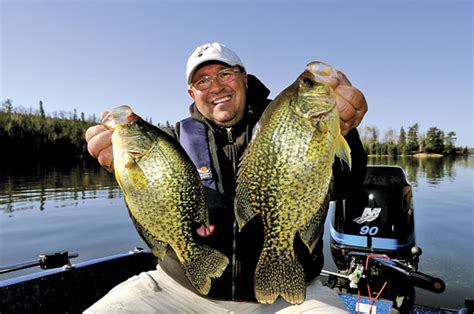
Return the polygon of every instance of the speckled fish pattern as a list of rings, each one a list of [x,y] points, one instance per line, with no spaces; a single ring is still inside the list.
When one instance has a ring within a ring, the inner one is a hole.
[[[304,271],[294,251],[293,244],[297,231],[308,249],[312,252],[320,236],[327,214],[328,196],[332,180],[332,166],[338,145],[343,145],[346,154],[349,154],[347,145],[340,133],[338,112],[335,103],[335,94],[329,84],[317,80],[316,71],[321,68],[321,64],[310,63],[296,81],[276,97],[265,111],[258,125],[257,130],[242,159],[238,173],[235,212],[240,229],[244,228],[245,224],[256,215],[261,215],[264,229],[264,239],[263,248],[255,272],[255,296],[260,303],[271,304],[280,296],[290,304],[301,304],[305,298],[305,278]]]
[[[112,139],[114,155],[114,166],[116,179],[124,193],[126,203],[132,220],[137,230],[156,256],[163,259],[169,246],[173,249],[182,265],[189,280],[200,293],[205,294],[209,292],[213,278],[217,278],[221,276],[228,263],[227,257],[216,250],[207,246],[199,245],[193,240],[192,233],[193,221],[208,227],[208,211],[205,203],[203,187],[195,167],[182,148],[164,132],[143,120],[139,118],[133,118],[129,121],[123,121],[123,115],[134,116],[122,107],[112,116],[118,117],[117,122],[113,123],[114,132]]]

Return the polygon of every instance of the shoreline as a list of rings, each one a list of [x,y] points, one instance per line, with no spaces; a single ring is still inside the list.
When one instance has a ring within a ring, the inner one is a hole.
[[[446,157],[449,155],[445,155],[433,153],[415,153],[417,154],[407,155],[399,155],[379,154],[369,154],[366,156],[371,157],[406,157],[425,158],[439,158]]]
[[[444,155],[435,153],[419,153],[412,155],[413,157],[422,158],[439,158],[444,157]]]

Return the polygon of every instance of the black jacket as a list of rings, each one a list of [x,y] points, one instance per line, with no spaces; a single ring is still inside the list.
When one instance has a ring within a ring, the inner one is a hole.
[[[189,108],[192,118],[205,124],[211,157],[213,172],[217,177],[217,192],[206,188],[206,198],[209,210],[210,224],[215,225],[215,230],[209,237],[203,238],[195,235],[195,240],[199,243],[208,245],[220,251],[229,258],[230,263],[221,277],[213,281],[209,296],[215,298],[230,300],[236,300],[255,301],[253,280],[255,270],[262,247],[263,239],[263,230],[260,217],[254,217],[239,233],[234,214],[233,201],[235,195],[237,166],[240,159],[252,136],[252,130],[270,101],[268,97],[270,91],[254,76],[248,74],[248,85],[246,111],[244,118],[235,126],[231,128],[222,128],[205,119],[197,110],[194,104]],[[352,172],[338,160],[334,163],[334,181],[332,199],[350,199],[352,194],[360,187],[365,177],[366,155],[356,130],[354,128],[346,137],[352,151]],[[322,242],[320,240],[311,255],[298,237],[295,241],[295,250],[305,270],[307,282],[315,278],[321,271],[323,265]],[[188,288],[195,291],[187,279],[173,251],[170,250],[161,265],[164,270],[177,281]],[[179,140],[179,123],[176,128],[168,131],[172,135]]]

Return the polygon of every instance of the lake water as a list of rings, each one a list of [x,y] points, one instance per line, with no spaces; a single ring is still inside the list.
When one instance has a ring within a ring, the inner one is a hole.
[[[0,170],[0,266],[36,259],[41,254],[65,250],[79,253],[79,257],[74,259],[72,263],[129,251],[135,247],[146,247],[133,226],[123,201],[123,196],[112,175],[98,167],[80,165],[65,167],[44,167],[40,165],[18,168],[9,166]],[[454,308],[463,307],[465,297],[473,298],[474,274],[471,268],[474,260],[474,156],[454,159],[446,158],[419,159],[408,157],[394,159],[384,158],[369,158],[369,164],[399,165],[404,168],[413,187],[415,215],[416,243],[424,250],[419,265],[419,271],[444,279],[448,288],[440,296],[417,288],[417,303]],[[38,268],[0,275],[0,280],[38,270]],[[336,270],[326,246],[326,269]],[[324,239],[328,240],[327,233]]]

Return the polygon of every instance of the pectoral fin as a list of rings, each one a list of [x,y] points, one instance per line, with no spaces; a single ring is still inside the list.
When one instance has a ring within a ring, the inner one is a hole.
[[[144,189],[148,187],[148,181],[143,171],[137,163],[136,160],[130,157],[125,163],[125,169],[130,180],[136,189]]]
[[[352,165],[351,154],[351,150],[347,142],[344,137],[340,134],[339,134],[336,139],[336,156],[337,156],[343,161],[347,163],[350,169],[351,169]]]

